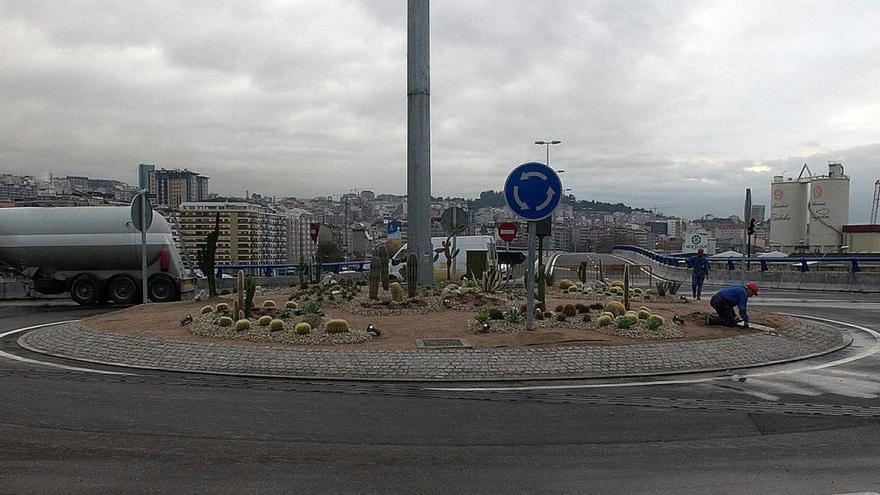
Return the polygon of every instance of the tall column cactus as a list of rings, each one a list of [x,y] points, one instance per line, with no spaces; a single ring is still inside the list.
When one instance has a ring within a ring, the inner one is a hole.
[[[597,272],[597,279],[603,282],[605,278],[604,273],[604,268],[603,263],[601,257],[599,260]]]
[[[579,264],[578,269],[578,277],[581,283],[585,284],[587,281],[587,263],[588,262],[584,261]]]
[[[372,300],[376,300],[378,297],[378,293],[380,282],[382,278],[381,272],[382,270],[379,265],[371,261],[370,268],[368,276],[369,290],[369,298]]]
[[[546,311],[546,277],[545,268],[543,264],[538,264],[537,283],[537,297],[539,306],[542,311]]]
[[[418,257],[415,252],[410,252],[407,257],[406,270],[407,293],[409,298],[415,297],[417,292],[418,284],[419,265]]]
[[[624,306],[627,311],[631,310],[630,309],[630,278],[629,265],[625,265],[624,270],[623,278],[624,288],[623,287],[624,295]]]
[[[245,289],[246,291],[245,282],[245,278],[243,270],[239,270],[237,275],[236,286],[236,295],[233,304],[233,314],[237,316],[245,311]]]
[[[387,247],[383,245],[375,248],[373,254],[373,259],[380,269],[379,273],[383,290],[389,290],[388,256],[389,258]],[[373,264],[371,261],[371,268]]]
[[[256,288],[256,281],[254,277],[250,276],[245,279],[245,283],[244,312],[246,318],[248,318],[252,315],[254,297]]]

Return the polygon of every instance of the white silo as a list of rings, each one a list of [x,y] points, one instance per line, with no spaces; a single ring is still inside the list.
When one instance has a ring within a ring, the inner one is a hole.
[[[850,178],[844,174],[843,166],[839,163],[830,162],[828,166],[828,175],[811,177],[808,206],[808,238],[811,251],[828,252],[837,252],[843,242],[842,227],[849,222],[849,200]]]
[[[800,179],[786,179],[782,176],[774,176],[771,185],[771,209],[770,242],[772,248],[789,254],[795,251],[796,246],[801,246],[805,244],[807,239],[807,217],[806,213],[807,197],[807,182]]]

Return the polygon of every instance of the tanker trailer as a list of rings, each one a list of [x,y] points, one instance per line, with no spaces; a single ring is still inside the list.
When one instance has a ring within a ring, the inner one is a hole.
[[[132,225],[129,207],[78,207],[44,208],[21,207],[17,208],[0,208],[0,262],[18,271],[32,280],[34,291],[43,294],[58,294],[69,292],[72,299],[80,304],[92,304],[110,301],[117,304],[133,304],[141,301],[141,233]],[[182,292],[191,290],[191,281],[183,277],[184,271],[168,222],[158,213],[154,213],[152,224],[147,233],[147,289],[149,299],[154,302],[167,302],[179,299]]]

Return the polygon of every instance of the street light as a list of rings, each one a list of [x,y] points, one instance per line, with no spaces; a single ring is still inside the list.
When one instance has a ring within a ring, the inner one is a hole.
[[[549,150],[551,145],[557,145],[562,143],[562,141],[558,140],[545,141],[541,140],[539,141],[535,141],[534,144],[544,146],[546,146],[546,164],[548,167],[550,163],[549,154]]]

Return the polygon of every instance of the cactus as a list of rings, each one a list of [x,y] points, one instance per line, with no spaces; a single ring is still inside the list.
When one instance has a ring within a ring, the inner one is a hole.
[[[257,321],[257,324],[264,327],[269,325],[272,320],[272,317],[267,315],[268,316],[264,316],[260,317]]]
[[[523,319],[523,315],[521,311],[517,308],[511,306],[508,311],[504,316],[505,320],[512,323],[520,323]]]
[[[412,298],[415,297],[417,293],[419,272],[419,266],[418,257],[415,252],[410,252],[407,257],[406,267],[407,265],[406,276],[408,298]]]
[[[637,314],[638,318],[641,320],[647,320],[651,315],[650,311],[644,310],[639,310]]]
[[[575,286],[571,286],[573,287],[569,287],[566,292],[570,294],[577,294],[581,292],[581,291],[582,290]]]
[[[546,310],[546,288],[547,280],[544,267],[541,263],[538,266],[537,280],[538,284],[537,291],[537,302],[539,306],[542,310]]]
[[[588,265],[586,261],[582,261],[578,267],[578,278],[581,283],[585,284],[587,280],[587,275]]]
[[[238,316],[240,312],[243,312],[245,307],[244,300],[245,302],[245,276],[243,270],[239,270],[237,275],[236,284],[236,290],[235,297],[233,301],[233,315]]]
[[[220,233],[219,224],[220,215],[218,211],[215,217],[215,222],[214,229],[207,235],[206,239],[205,246],[200,248],[198,254],[198,264],[201,271],[207,279],[208,284],[209,296],[217,296],[215,266],[217,245]]]
[[[250,317],[252,313],[254,297],[256,289],[256,281],[254,277],[248,276],[245,280],[244,310],[245,316]]]
[[[629,269],[629,265],[625,265],[624,270],[624,285],[623,289],[624,297],[624,306],[626,310],[630,310],[630,290]]]
[[[635,320],[629,317],[625,316],[618,316],[615,321],[618,328],[623,329],[627,329],[631,327],[635,321]]]
[[[287,301],[285,304],[285,309],[294,310],[298,308],[298,304],[294,301]]]
[[[214,310],[210,305],[206,305],[201,308],[200,313],[204,315],[205,314],[211,313],[215,311]]]
[[[577,311],[576,307],[572,304],[567,304],[563,307],[562,314],[567,317],[572,317],[576,316],[578,312]]]
[[[387,247],[383,245],[384,246],[377,246],[373,252],[373,257],[370,264],[371,270],[372,273],[374,263],[377,268],[377,274],[384,290],[389,290],[388,256],[388,252]],[[371,299],[375,299],[372,296]]]
[[[598,318],[598,322],[599,326],[605,326],[610,325],[613,321],[612,316],[605,314],[607,315],[603,315]]]
[[[604,266],[601,258],[600,257],[598,264],[597,274],[598,280],[603,281],[604,281],[605,277],[604,276]]]
[[[624,284],[623,281],[619,280],[614,280],[610,285],[612,288],[615,287],[623,288]]]
[[[624,306],[621,302],[617,301],[611,301],[605,305],[605,310],[611,313],[615,316],[619,316],[625,313],[626,311]]]
[[[226,303],[218,303],[216,307],[215,312],[218,313],[225,313],[230,311],[230,306]]]
[[[284,322],[282,320],[278,319],[272,319],[269,325],[270,331],[275,332],[283,330],[284,326]]]
[[[310,333],[312,329],[311,325],[307,322],[301,322],[297,323],[294,329],[294,332],[299,335],[306,335]]]
[[[222,327],[228,327],[233,325],[233,319],[229,317],[225,316],[218,319],[217,324]]]
[[[453,238],[458,235],[464,232],[464,228],[457,225],[453,227],[452,233],[448,236],[446,240],[441,242],[441,247],[434,249],[435,259],[439,258],[439,254],[443,254],[446,258],[447,270],[447,280],[452,280],[453,276],[451,272],[452,264],[453,260],[457,257],[460,251],[457,247],[453,249]]]
[[[308,282],[306,278],[306,265],[303,257],[300,254],[299,264],[297,265],[297,269],[299,281],[300,289],[306,289],[308,285]]]
[[[400,284],[396,282],[392,282],[394,283],[389,284],[389,288],[391,295],[393,301],[398,302],[402,302],[404,297],[403,296],[403,290]]]
[[[482,291],[486,293],[496,293],[502,286],[502,277],[500,271],[497,267],[497,265],[485,270],[479,284]]]
[[[638,312],[632,311],[628,311],[623,315],[633,320],[638,320],[639,318]]]
[[[325,331],[330,334],[345,333],[349,332],[349,325],[347,321],[342,319],[329,319],[325,324]]]
[[[567,290],[575,284],[569,279],[565,278],[566,279],[561,279],[559,284],[559,288],[565,291]]]
[[[369,288],[369,298],[372,300],[376,300],[378,297],[379,284],[382,279],[381,270],[378,264],[371,262],[369,274],[368,278]]]
[[[276,304],[275,301],[271,300],[265,300],[263,303],[263,307],[268,309],[272,309],[276,308]]]
[[[646,323],[649,329],[654,330],[658,329],[664,324],[664,320],[661,316],[657,315],[652,315],[647,319]]]
[[[235,322],[235,330],[240,332],[243,331],[250,329],[250,321],[246,319],[239,319],[239,320]]]

